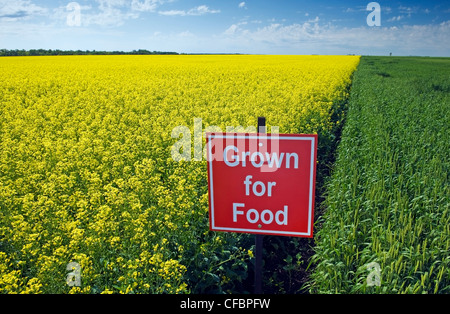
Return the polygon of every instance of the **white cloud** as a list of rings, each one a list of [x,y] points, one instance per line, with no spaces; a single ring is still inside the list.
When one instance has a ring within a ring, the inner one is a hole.
[[[317,23],[321,20],[320,19],[317,15],[314,19],[306,21],[309,23]]]
[[[242,3],[239,3],[238,7],[241,8],[246,8],[246,3],[244,2],[240,2]]]
[[[387,54],[392,51],[395,55],[448,55],[448,47],[450,47],[450,21],[445,22],[438,25],[418,25],[410,26],[406,25],[395,27],[381,27],[373,28],[365,27],[345,28],[336,26],[329,23],[322,24],[316,19],[306,23],[286,25],[275,23],[253,30],[234,24],[222,34],[230,46],[241,47],[238,52],[251,53],[276,53],[335,54],[346,54],[350,53],[361,54]]]
[[[156,12],[157,8],[165,3],[175,1],[173,0],[95,0],[89,6],[85,5],[81,5],[81,26],[86,27],[92,25],[96,25],[104,27],[115,27],[123,25],[128,19],[136,19],[146,12]],[[52,17],[56,20],[65,20],[68,13],[66,5],[63,5],[54,9]]]
[[[186,11],[180,10],[169,10],[167,11],[159,11],[158,13],[161,15],[172,16],[176,16],[178,15],[183,16],[187,15]]]
[[[240,22],[235,24],[233,24],[226,30],[225,30],[223,34],[226,35],[232,35],[241,30],[240,27],[242,25],[246,25],[249,23],[245,21],[244,22]]]
[[[409,18],[410,17],[414,14],[418,13],[419,9],[419,7],[417,6],[412,7],[400,6],[398,9],[401,14],[407,14]]]
[[[179,37],[184,38],[188,38],[186,37],[192,38],[196,36],[191,32],[187,30],[185,31],[184,31],[178,34]]]
[[[32,16],[41,15],[46,15],[48,12],[48,10],[33,3],[29,0],[20,0],[16,1],[4,0],[0,0],[0,18],[5,20],[14,21],[28,18]]]
[[[388,18],[388,22],[394,22],[402,20],[404,17],[403,15],[398,15],[400,16],[395,16],[389,19]]]
[[[201,5],[199,6],[191,9],[187,11],[183,10],[177,10],[161,11],[157,12],[161,15],[172,16],[199,16],[207,14],[216,14],[221,12],[220,10],[216,10],[212,9],[205,5]]]
[[[212,14],[220,13],[220,10],[212,10],[208,8],[209,7],[205,5],[201,5],[188,11],[188,15],[197,15]]]
[[[129,8],[125,7],[126,3],[124,0],[96,0],[99,4],[98,8],[97,12],[83,12],[82,10],[81,22],[83,26],[95,25],[111,27],[119,26],[124,24],[127,19],[136,18],[140,15],[136,12],[130,11]]]
[[[342,12],[347,13],[352,13],[363,12],[368,11],[367,8],[367,6],[357,6],[353,7],[350,7],[342,11]],[[385,7],[382,7],[382,11],[383,9]]]
[[[157,0],[132,0],[131,7],[132,10],[144,12],[154,12],[159,5],[163,3],[163,1]]]
[[[147,12],[156,12],[157,8],[162,5],[169,2],[173,2],[175,0],[93,0],[90,5],[81,5],[81,26],[86,27],[92,25],[96,25],[104,27],[115,27],[123,25],[127,20],[136,19]],[[52,17],[56,20],[65,20],[68,13],[66,5],[63,5],[54,9]]]
[[[239,25],[234,24],[232,25],[226,30],[224,32],[225,35],[233,35],[237,32],[239,27],[237,26]]]
[[[135,19],[139,17],[141,13],[150,8],[149,6],[152,1],[136,0],[95,0],[89,5],[80,5],[80,27],[87,27],[92,25],[96,25],[104,27],[115,27],[123,25],[128,19]],[[66,21],[67,16],[71,12],[67,7],[67,3],[54,9],[51,18],[55,21]]]

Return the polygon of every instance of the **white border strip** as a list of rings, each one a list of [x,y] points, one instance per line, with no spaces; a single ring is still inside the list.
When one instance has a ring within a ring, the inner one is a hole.
[[[215,231],[220,231],[256,233],[260,233],[265,234],[269,233],[301,236],[311,236],[312,232],[311,228],[313,204],[314,176],[314,155],[316,143],[315,142],[315,137],[307,137],[303,136],[301,137],[289,136],[267,135],[234,135],[212,134],[208,142],[209,172],[210,177],[209,184],[210,184],[209,189],[211,201],[211,229]],[[221,227],[215,226],[214,213],[214,196],[213,181],[212,153],[211,140],[215,138],[220,139],[270,139],[275,138],[275,140],[292,140],[311,141],[311,153],[310,176],[309,193],[308,216],[308,233],[300,232],[283,231],[271,230],[247,229]]]

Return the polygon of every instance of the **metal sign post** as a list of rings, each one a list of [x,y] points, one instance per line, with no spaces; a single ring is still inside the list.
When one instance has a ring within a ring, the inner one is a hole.
[[[263,239],[264,235],[258,234],[255,237],[255,262],[254,285],[255,285],[254,290],[255,294],[262,294],[262,261],[263,243]],[[266,133],[266,117],[258,117],[258,133]]]
[[[263,116],[258,121],[258,134],[238,133],[207,133],[208,174],[210,217],[210,231],[250,233],[255,235],[255,294],[262,294],[262,269],[263,235],[270,235],[304,237],[313,238],[314,200],[317,148],[318,134],[266,134],[266,120]]]

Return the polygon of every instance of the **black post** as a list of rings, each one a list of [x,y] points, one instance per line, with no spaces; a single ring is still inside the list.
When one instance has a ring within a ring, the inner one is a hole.
[[[255,235],[255,279],[254,277],[255,282],[255,286],[254,290],[255,294],[262,294],[262,260],[263,240],[263,236],[265,235]]]
[[[255,235],[255,276],[254,280],[255,284],[254,290],[255,294],[262,294],[262,263],[263,243],[263,239],[264,235]],[[266,133],[266,117],[258,117],[258,133]]]
[[[266,130],[266,118],[264,117],[259,117],[258,120],[258,133],[267,133]]]

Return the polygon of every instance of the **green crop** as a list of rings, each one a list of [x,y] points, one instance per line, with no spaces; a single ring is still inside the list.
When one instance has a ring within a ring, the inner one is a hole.
[[[449,171],[450,81],[450,58],[399,58],[363,57],[354,77],[346,121],[333,174],[327,187],[327,195],[324,214],[317,224],[318,229],[315,252],[311,264],[315,265],[309,287],[312,293],[450,293],[450,231],[448,175]],[[367,265],[374,262],[380,265],[380,285],[369,286],[366,280],[369,274]]]

